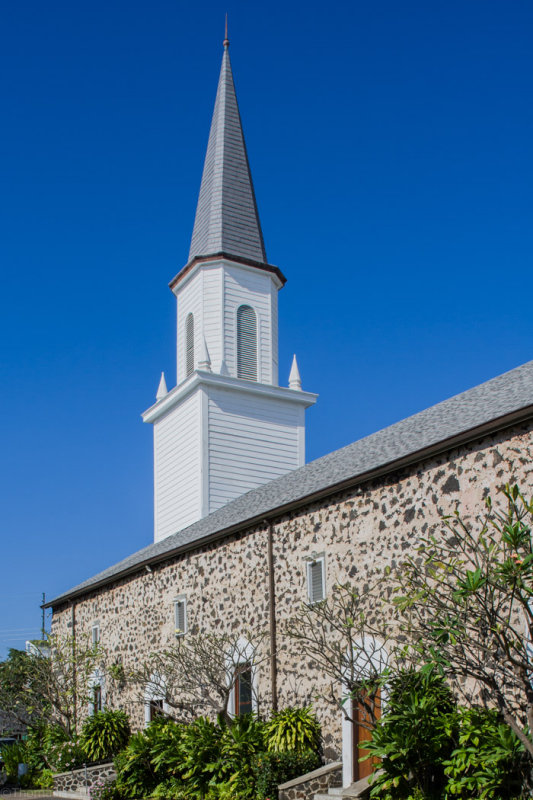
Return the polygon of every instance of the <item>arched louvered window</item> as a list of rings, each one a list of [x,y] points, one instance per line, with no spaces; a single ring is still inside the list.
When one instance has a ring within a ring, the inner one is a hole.
[[[186,318],[185,325],[185,347],[186,369],[186,377],[190,376],[194,370],[194,318],[192,313],[189,313]]]
[[[247,305],[241,305],[237,311],[237,377],[253,381],[257,381],[257,327],[256,316],[253,308]]]

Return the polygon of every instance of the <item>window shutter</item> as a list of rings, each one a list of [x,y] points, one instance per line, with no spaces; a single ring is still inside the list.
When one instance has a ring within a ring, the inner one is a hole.
[[[175,602],[175,622],[176,636],[184,635],[186,631],[186,600],[180,600]]]
[[[186,377],[190,376],[194,370],[194,318],[192,312],[187,315],[185,326],[186,352]]]
[[[241,305],[237,311],[237,377],[253,381],[257,381],[257,329],[256,316],[254,311],[249,305]]]
[[[309,597],[310,603],[317,603],[324,599],[324,572],[323,568],[324,564],[323,560],[319,560],[310,563],[308,569],[309,591]]]

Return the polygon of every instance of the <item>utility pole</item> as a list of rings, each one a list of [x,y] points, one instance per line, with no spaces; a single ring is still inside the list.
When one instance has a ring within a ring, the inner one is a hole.
[[[45,592],[43,592],[42,595],[42,618],[41,633],[41,637],[42,641],[44,641],[46,636],[45,623],[45,610],[44,606],[46,598]]]

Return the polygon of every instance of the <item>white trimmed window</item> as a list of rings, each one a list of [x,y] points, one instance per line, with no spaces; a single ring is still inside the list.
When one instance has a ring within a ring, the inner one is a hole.
[[[245,638],[240,637],[227,655],[226,668],[227,679],[232,688],[228,700],[228,714],[232,717],[253,712],[257,713],[258,703],[257,672],[253,662],[254,654],[254,649]]]
[[[156,717],[168,715],[169,708],[165,700],[166,694],[166,681],[157,671],[150,676],[150,680],[145,684],[144,698],[145,726],[149,725]]]
[[[175,634],[177,638],[183,636],[187,631],[187,605],[185,596],[181,596],[175,599],[174,606]]]
[[[185,349],[186,371],[186,377],[188,377],[194,372],[194,317],[192,313],[189,313],[186,318],[185,325]]]
[[[325,599],[326,595],[325,574],[325,557],[322,555],[312,559],[307,562],[307,576],[308,598],[309,604],[314,604],[320,602]]]
[[[91,637],[92,645],[95,646],[99,643],[100,639],[100,628],[99,623],[94,623],[91,629]]]
[[[253,381],[257,381],[257,324],[255,312],[251,306],[247,305],[241,305],[237,310],[237,377]]]
[[[88,683],[89,695],[89,714],[92,715],[102,710],[105,706],[105,680],[104,675],[101,669],[97,666],[93,671],[89,677]]]

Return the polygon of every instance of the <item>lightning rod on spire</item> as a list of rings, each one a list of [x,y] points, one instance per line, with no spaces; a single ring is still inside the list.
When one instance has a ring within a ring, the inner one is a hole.
[[[225,37],[223,43],[224,48],[225,48],[229,47],[228,30],[228,15],[226,12],[225,17]]]

